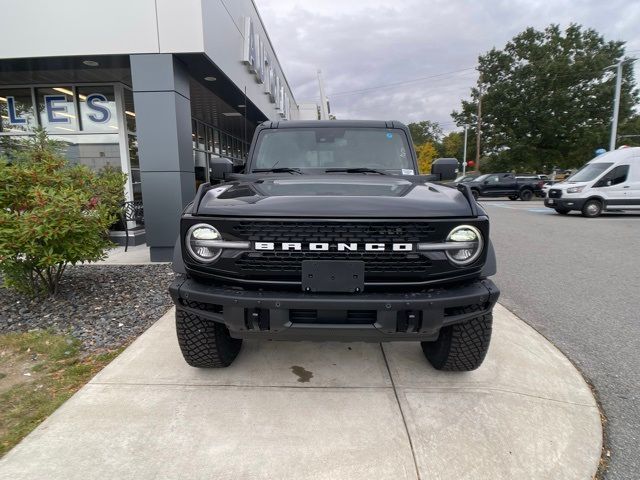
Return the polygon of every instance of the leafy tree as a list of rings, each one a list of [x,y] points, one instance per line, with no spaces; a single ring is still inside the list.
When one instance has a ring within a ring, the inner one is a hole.
[[[55,294],[67,264],[104,259],[106,248],[110,246],[107,230],[116,218],[118,205],[125,178],[121,171],[110,170],[97,174],[83,165],[70,166],[59,153],[59,143],[49,140],[44,130],[40,129],[12,157],[11,161],[0,158],[0,269],[6,285],[31,294]]]
[[[407,124],[414,144],[417,146],[430,142],[436,145],[442,139],[443,133],[442,129],[438,123],[427,120],[419,122]]]
[[[482,155],[500,156],[500,161],[510,164],[513,170],[538,170],[549,169],[553,166],[572,167],[580,165],[593,156],[595,148],[607,146],[612,110],[615,75],[606,68],[624,58],[624,42],[606,40],[595,31],[573,24],[563,31],[555,24],[541,31],[529,28],[516,36],[501,50],[494,49],[479,57],[480,86],[482,90]],[[638,99],[632,69],[627,65],[624,70],[620,112],[621,124],[626,124]],[[476,117],[479,88],[473,88],[470,100],[463,101],[461,110],[451,113],[458,125],[470,124],[469,138],[475,138]]]
[[[438,152],[434,144],[430,142],[427,142],[420,145],[416,148],[417,157],[418,161],[419,173],[424,174],[429,174],[431,170],[431,165],[434,159],[438,157]]]
[[[461,161],[463,160],[464,150],[463,146],[464,140],[464,134],[460,132],[454,132],[456,131],[448,133],[442,140],[442,144],[441,151],[442,156],[446,158],[455,158]]]

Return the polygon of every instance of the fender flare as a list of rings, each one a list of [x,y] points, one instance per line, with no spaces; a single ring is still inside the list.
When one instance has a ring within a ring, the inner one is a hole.
[[[182,256],[182,251],[180,243],[180,236],[176,240],[173,253],[172,268],[175,273],[183,274],[187,274],[184,264]]]
[[[481,277],[484,278],[492,276],[497,273],[497,261],[495,253],[494,248],[490,239],[489,238],[487,254],[485,263],[481,271]]]

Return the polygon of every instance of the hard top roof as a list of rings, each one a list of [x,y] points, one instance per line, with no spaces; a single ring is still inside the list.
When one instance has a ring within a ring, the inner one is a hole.
[[[640,158],[640,147],[627,147],[607,152],[596,157],[589,161],[589,163],[612,162],[616,162],[633,158]]]
[[[398,121],[364,120],[306,120],[302,121],[298,120],[292,120],[288,121],[272,122],[267,121],[259,125],[265,128],[276,128],[280,129],[295,128],[383,128],[407,128],[404,124]]]

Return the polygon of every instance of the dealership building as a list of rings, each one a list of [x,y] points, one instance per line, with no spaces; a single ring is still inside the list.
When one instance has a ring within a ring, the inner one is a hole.
[[[211,161],[242,163],[257,123],[267,120],[282,121],[299,118],[299,109],[258,12],[252,0],[113,0],[107,1],[88,0],[3,2],[2,42],[0,46],[0,154],[33,132],[34,127],[43,126],[51,137],[63,142],[65,154],[72,162],[98,169],[108,165],[117,167],[127,174],[126,200],[144,203],[144,229],[137,230],[141,239],[145,234],[152,261],[169,260],[178,234],[178,220],[183,207],[192,199],[199,184],[209,180]]]

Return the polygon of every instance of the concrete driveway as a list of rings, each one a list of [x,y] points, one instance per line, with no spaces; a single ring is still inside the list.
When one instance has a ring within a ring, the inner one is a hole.
[[[121,355],[0,461],[0,478],[28,480],[57,479],[368,479],[591,479],[600,458],[602,434],[599,413],[588,386],[567,359],[554,347],[504,308],[496,306],[493,342],[486,362],[477,372],[458,374],[437,372],[428,365],[418,343],[373,344],[246,342],[236,363],[224,370],[197,370],[186,365],[179,354],[171,310]]]

